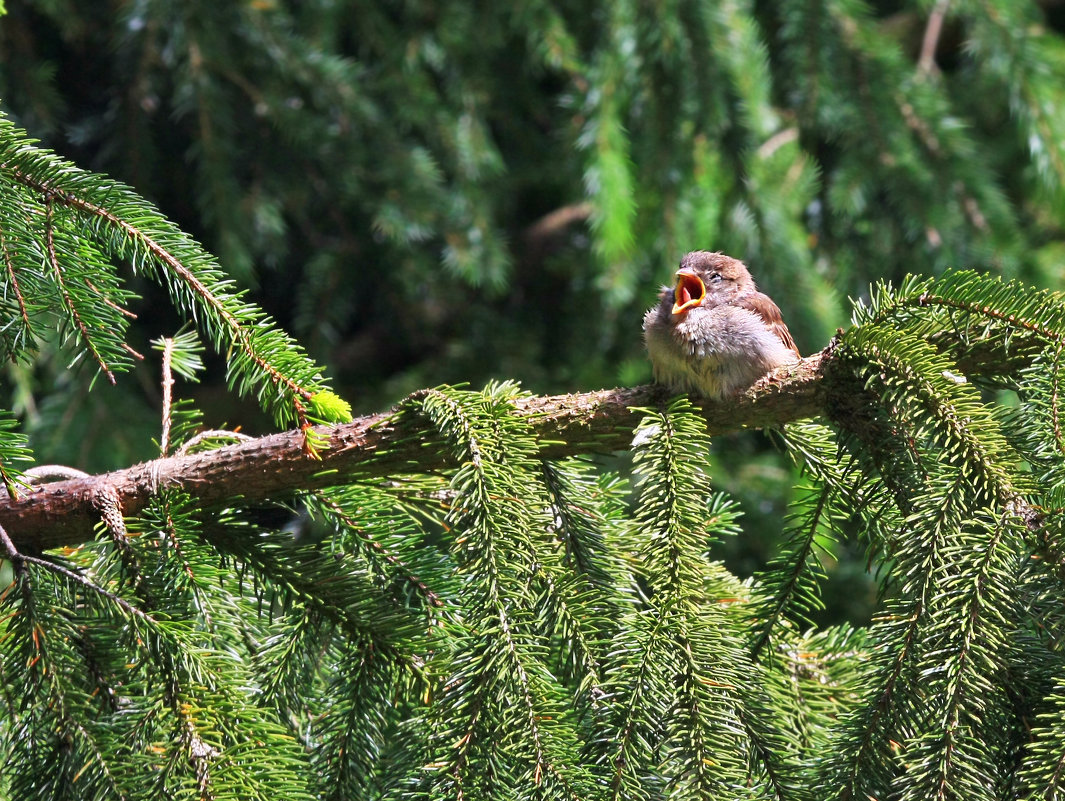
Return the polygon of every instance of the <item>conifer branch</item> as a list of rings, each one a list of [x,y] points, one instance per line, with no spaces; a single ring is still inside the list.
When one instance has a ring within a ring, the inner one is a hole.
[[[50,483],[23,494],[18,500],[0,495],[0,525],[6,526],[21,549],[30,552],[91,540],[100,513],[93,502],[102,486],[115,489],[123,515],[137,515],[162,489],[181,489],[205,508],[229,504],[251,504],[281,495],[349,483],[354,477],[371,477],[442,468],[451,463],[445,444],[432,438],[431,429],[414,415],[393,411],[362,417],[349,424],[313,428],[324,444],[317,459],[306,454],[304,432],[298,429],[248,440],[214,450],[162,458],[102,475]],[[540,441],[540,454],[544,459],[628,449],[639,415],[634,409],[664,404],[669,396],[659,387],[648,385],[576,394],[518,398],[515,411],[526,419]],[[704,401],[699,405],[711,435],[776,425],[821,414],[825,402],[821,377],[823,357],[820,353],[763,380],[743,396],[723,402]]]
[[[42,178],[30,175],[12,165],[4,165],[14,179],[31,189],[40,193],[46,199],[48,207],[54,201],[102,220],[121,231],[132,240],[139,243],[183,281],[197,296],[234,330],[240,327],[240,321],[221,303],[204,283],[165,247],[158,243],[146,233],[109,210],[73,193],[58,189]]]
[[[0,249],[3,253],[5,266],[11,286],[17,300],[22,320],[27,332],[30,330],[30,322],[26,306],[26,302],[22,292],[15,272],[15,268],[8,243],[6,242],[2,228],[0,228]]]
[[[428,587],[418,576],[413,574],[403,560],[388,550],[358,521],[346,512],[341,505],[323,493],[314,493],[324,512],[348,530],[355,533],[359,540],[400,572],[406,582],[425,598],[427,602],[436,607],[442,607],[443,603],[438,594]]]
[[[73,321],[81,335],[85,345],[112,386],[116,384],[115,376],[104,360],[94,342],[66,286],[55,248],[54,235],[53,206],[50,194],[45,200],[45,229],[48,258],[65,305]]]
[[[752,659],[757,660],[762,649],[769,643],[773,630],[795,596],[801,592],[801,583],[804,573],[808,571],[808,561],[815,551],[817,534],[823,518],[827,515],[833,490],[826,484],[818,495],[816,503],[799,531],[796,540],[798,544],[793,553],[788,554],[790,565],[786,570],[785,575],[773,597],[772,603],[759,626],[751,643],[750,650]]]
[[[163,239],[165,232],[140,225],[115,209],[116,203],[109,206],[93,202],[90,196],[64,186],[63,182],[24,168],[17,163],[0,163],[0,168],[16,182],[39,194],[44,207],[46,250],[65,305],[88,350],[112,385],[116,379],[80,314],[63,279],[54,239],[54,206],[58,204],[118,232],[134,249],[144,252],[176,279],[221,325],[238,353],[275,387],[280,395],[291,402],[293,416],[302,427],[309,428],[307,411],[301,400],[313,402],[319,388],[280,368],[267,352],[278,344],[265,341],[254,317],[244,315],[233,302],[238,296],[222,292],[188,259],[188,252]],[[123,316],[135,316],[105,296],[90,282],[86,282],[103,303]],[[134,357],[143,358],[139,354],[124,346]]]
[[[124,515],[136,515],[161,489],[178,489],[192,496],[202,508],[252,504],[282,495],[349,483],[355,477],[366,478],[443,468],[452,463],[446,448],[417,416],[397,410],[361,417],[351,423],[312,429],[324,444],[317,459],[305,452],[306,434],[298,429],[256,438],[212,450],[166,457],[106,474],[50,483],[14,499],[0,494],[0,525],[7,527],[20,549],[29,553],[90,540],[100,512],[93,503],[102,486],[113,487]],[[516,413],[526,418],[539,441],[541,458],[559,458],[581,454],[605,453],[628,448],[639,417],[636,408],[662,406],[669,398],[661,387],[647,385],[574,394],[517,398]],[[830,348],[769,376],[742,395],[722,402],[702,401],[698,406],[711,436],[752,428],[771,427],[828,413],[836,418],[862,413],[847,394],[828,390],[825,374],[835,361]],[[990,351],[969,365],[977,375],[985,358],[987,371],[995,371],[1000,354]]]
[[[123,307],[113,301],[99,288],[91,281],[87,277],[84,281],[87,287],[99,297],[100,302],[110,307],[123,316],[133,320],[137,319],[138,315]]]

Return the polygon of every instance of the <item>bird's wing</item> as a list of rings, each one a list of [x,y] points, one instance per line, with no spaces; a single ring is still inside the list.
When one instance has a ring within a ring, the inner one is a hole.
[[[801,359],[801,355],[782,317],[780,310],[770,297],[760,292],[754,292],[735,300],[736,305],[749,310],[760,316],[765,323],[778,337],[782,342]]]

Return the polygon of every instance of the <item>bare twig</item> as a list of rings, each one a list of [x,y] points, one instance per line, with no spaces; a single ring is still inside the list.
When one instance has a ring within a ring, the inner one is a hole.
[[[169,337],[165,337],[162,355],[162,427],[160,445],[160,451],[163,456],[167,455],[169,451],[171,420],[172,391],[174,383],[171,366],[174,344],[174,340]]]
[[[240,432],[216,429],[210,429],[198,433],[182,445],[177,451],[178,455],[185,455],[192,452],[201,444],[214,440],[248,441],[255,438]]]
[[[90,477],[88,473],[68,466],[47,464],[49,465],[36,465],[23,472],[22,477],[27,483],[38,484],[53,481]]]
[[[935,55],[948,5],[950,0],[938,0],[931,12],[925,28],[921,51],[917,64],[918,72],[927,75],[936,70]]]
[[[7,533],[4,527],[0,525],[0,545],[2,545],[4,550],[4,556],[10,561],[16,564],[20,563],[22,559],[21,555]]]
[[[524,234],[526,242],[533,243],[540,243],[557,235],[575,223],[588,221],[594,210],[593,204],[586,202],[582,202],[561,207],[543,216],[525,229]]]

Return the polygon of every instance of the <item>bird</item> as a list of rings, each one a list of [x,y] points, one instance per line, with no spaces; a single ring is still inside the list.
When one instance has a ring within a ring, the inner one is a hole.
[[[693,251],[684,256],[675,275],[675,285],[662,287],[658,304],[646,312],[643,323],[644,337],[655,380],[676,392],[690,392],[709,399],[720,400],[741,392],[774,368],[799,362],[801,356],[777,306],[770,297],[758,291],[744,262],[719,252]]]

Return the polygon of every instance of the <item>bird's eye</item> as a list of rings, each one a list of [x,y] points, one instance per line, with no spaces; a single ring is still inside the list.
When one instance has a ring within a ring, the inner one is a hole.
[[[709,277],[710,281],[715,282],[715,283],[720,282],[722,278],[721,274],[717,273],[712,273]]]

